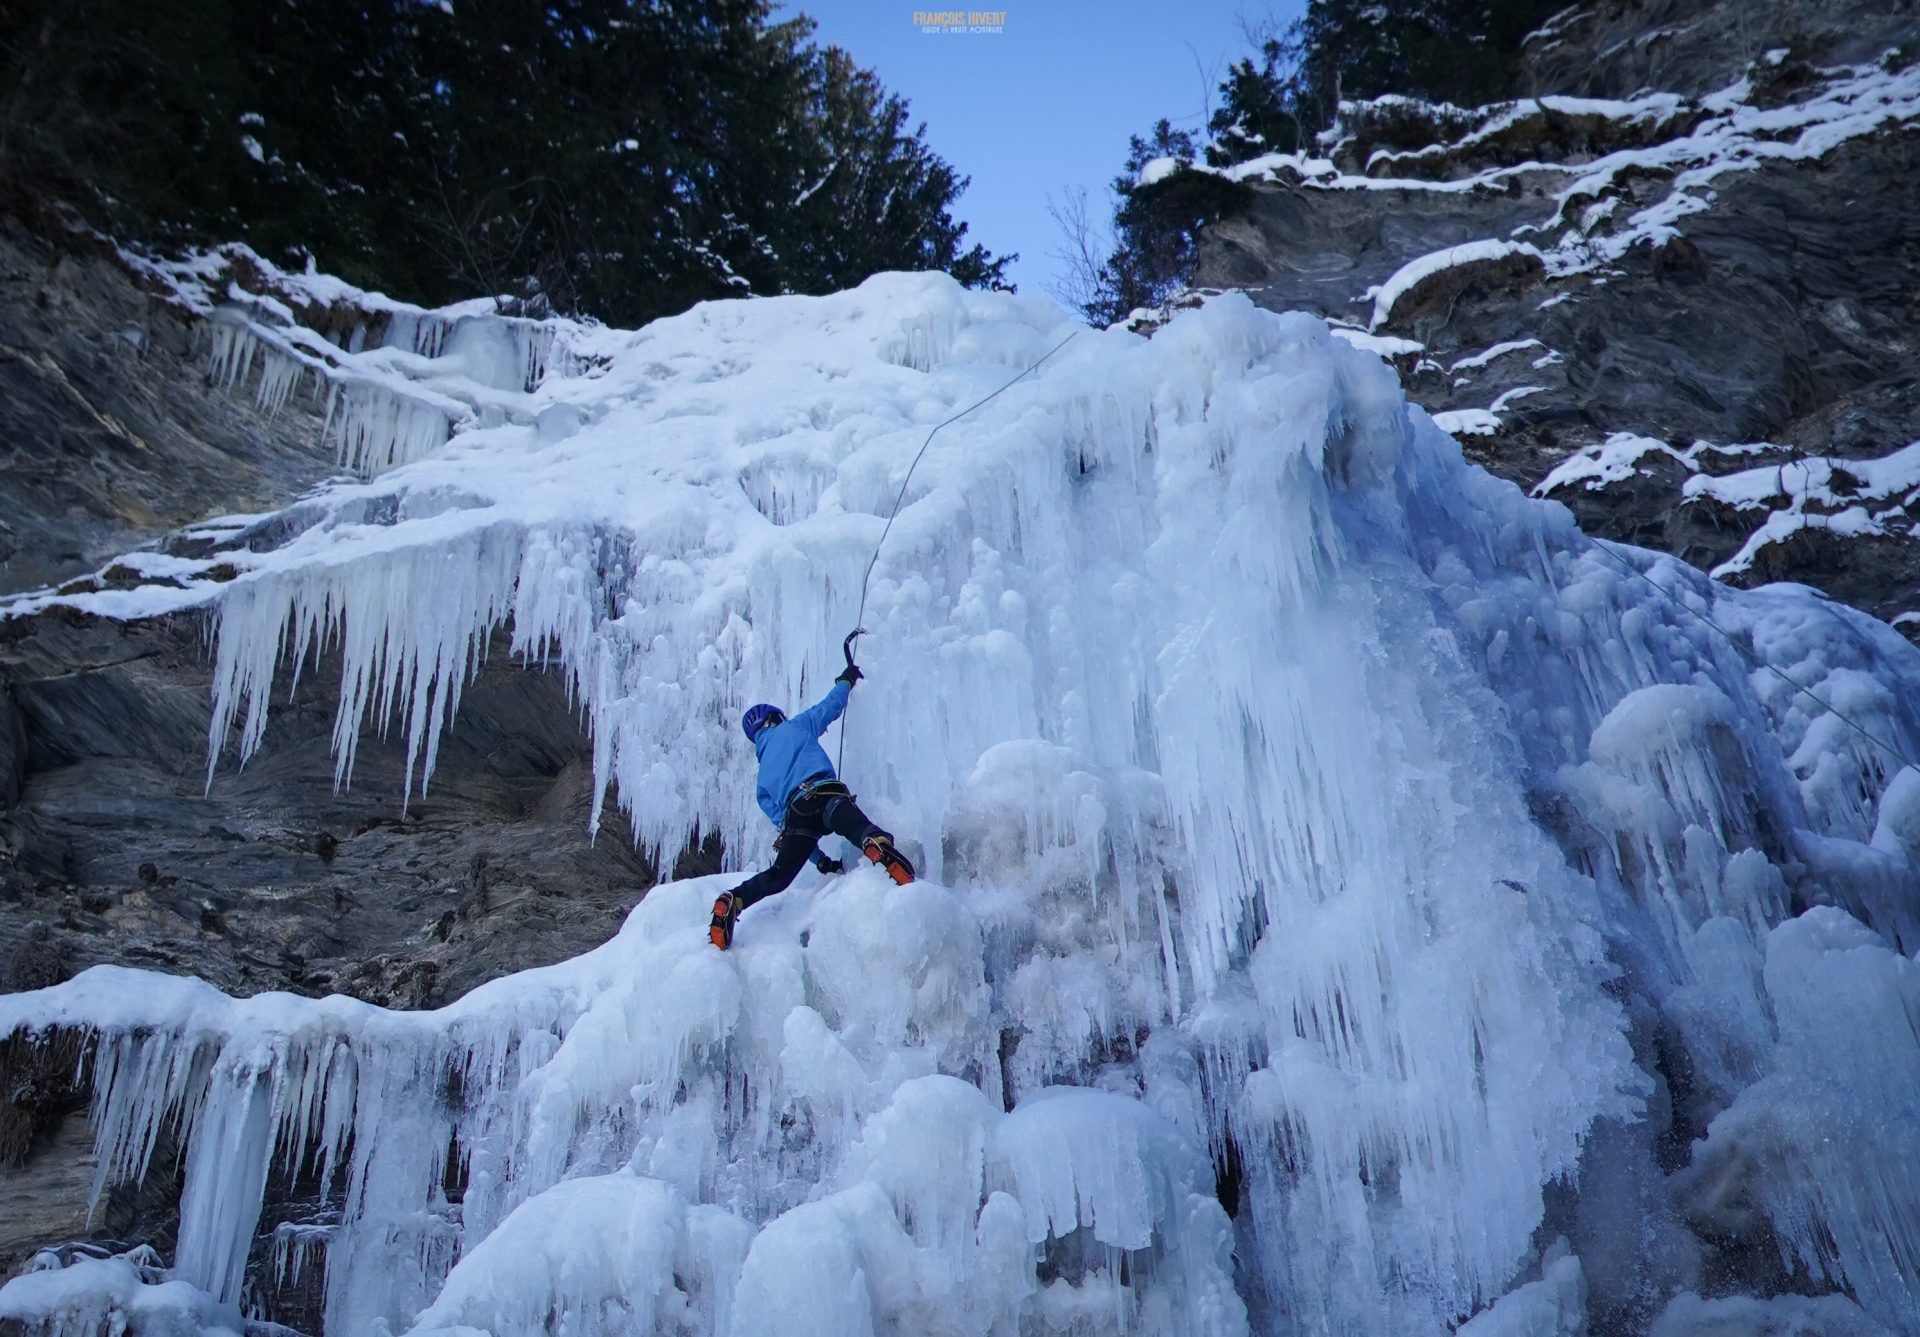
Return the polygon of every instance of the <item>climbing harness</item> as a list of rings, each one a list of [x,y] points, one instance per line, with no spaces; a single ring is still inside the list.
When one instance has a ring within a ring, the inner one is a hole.
[[[935,436],[939,431],[987,404],[1037,369],[1082,331],[1077,329],[991,393],[939,423],[931,429],[905,474],[886,522],[863,574],[861,593],[855,628],[843,641],[843,651],[848,668],[854,667],[852,644],[857,637],[868,633],[863,623],[870,579],[880,551],[899,511],[912,476]],[[845,733],[844,712],[835,771],[843,770]]]

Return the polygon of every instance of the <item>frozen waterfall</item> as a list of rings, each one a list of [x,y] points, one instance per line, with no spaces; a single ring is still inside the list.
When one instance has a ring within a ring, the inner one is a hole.
[[[165,1272],[107,1259],[29,1275],[0,1289],[0,1314],[78,1332],[110,1310],[173,1332],[226,1323],[291,1269],[324,1267],[329,1333],[1298,1334],[1583,1333],[1600,1321],[1658,1327],[1821,1310],[1838,1331],[1914,1331],[1920,1278],[1920,770],[1920,655],[1889,628],[1797,587],[1734,592],[1669,559],[1587,540],[1566,513],[1468,465],[1380,362],[1312,321],[1221,297],[1152,337],[1086,330],[1035,374],[939,435],[914,475],[868,590],[862,683],[845,724],[846,778],[929,875],[903,891],[870,869],[800,884],[745,915],[733,953],[706,946],[705,905],[733,876],[657,886],[607,945],[571,962],[494,981],[439,1012],[391,1013],[341,998],[227,997],[199,982],[107,967],[0,1003],[0,1033],[88,1032],[102,1179],[139,1177],[164,1126],[189,1148],[178,1250]],[[66,598],[119,618],[207,605],[218,615],[210,784],[261,747],[273,691],[317,655],[340,656],[339,782],[364,728],[404,730],[420,789],[491,631],[566,675],[592,734],[597,785],[666,862],[698,825],[752,866],[768,843],[737,718],[750,701],[809,702],[832,678],[887,511],[930,427],[1004,383],[1068,332],[1048,302],[964,291],[940,275],[885,275],[837,296],[712,303],[637,331],[382,307],[383,336],[316,346],[286,303],[215,309],[218,372],[275,405],[307,383],[334,401],[346,476],[149,585]],[[1724,1227],[1762,1240],[1803,1295],[1712,1297],[1705,1240]],[[273,1175],[317,1181],[333,1211],[248,1266]]]

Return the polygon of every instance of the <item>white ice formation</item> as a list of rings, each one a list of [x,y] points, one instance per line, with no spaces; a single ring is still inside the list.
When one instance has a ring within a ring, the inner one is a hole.
[[[928,877],[903,892],[871,870],[800,885],[746,914],[731,954],[705,945],[705,906],[728,877],[656,886],[608,944],[574,961],[492,982],[439,1012],[391,1013],[343,999],[229,998],[198,982],[110,968],[0,1002],[0,1032],[90,1031],[102,1178],[137,1177],[167,1124],[189,1148],[173,1287],[227,1315],[295,1268],[324,1267],[329,1333],[1272,1334],[1572,1333],[1828,1318],[1838,1331],[1912,1330],[1920,1240],[1920,771],[1920,655],[1888,627],[1796,587],[1732,592],[1669,559],[1587,540],[1566,513],[1470,466],[1377,360],[1312,321],[1225,297],[1175,319],[1153,338],[1085,330],[1040,369],[933,440],[872,574],[862,683],[845,724],[847,776],[877,818],[910,840]],[[271,686],[314,654],[342,656],[341,780],[364,726],[405,728],[422,786],[490,631],[568,678],[593,735],[595,773],[647,848],[672,854],[698,823],[751,864],[768,839],[736,719],[751,701],[806,702],[830,682],[887,512],[930,427],[1000,386],[1068,333],[1050,304],[894,274],[836,296],[713,303],[633,333],[557,322],[540,327],[543,368],[519,362],[527,332],[475,310],[439,317],[432,346],[331,348],[328,385],[368,385],[350,453],[387,471],[333,483],[274,517],[222,523],[227,581],[176,558],[161,582],[67,598],[120,618],[210,604],[218,615],[212,783],[261,745]],[[127,1311],[130,1269],[98,1260],[0,1288],[0,1315]],[[1783,1294],[1713,1295],[1706,1241],[1729,1229],[1777,1254]],[[280,1229],[270,1267],[247,1267],[273,1177],[325,1186],[327,1219]],[[249,344],[300,346],[258,310],[225,312],[218,358],[235,375]],[[450,402],[451,440],[420,452],[409,384]]]

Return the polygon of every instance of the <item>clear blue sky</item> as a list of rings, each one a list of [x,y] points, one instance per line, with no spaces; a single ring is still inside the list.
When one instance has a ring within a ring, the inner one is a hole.
[[[1111,211],[1106,187],[1124,163],[1129,134],[1146,132],[1161,116],[1195,132],[1204,128],[1204,107],[1230,62],[1249,53],[1240,18],[1288,22],[1304,8],[1300,0],[987,0],[964,5],[950,0],[787,0],[781,15],[804,12],[818,22],[817,41],[840,46],[908,101],[932,148],[973,182],[954,210],[970,226],[967,240],[983,242],[994,254],[1021,253],[1010,272],[1022,292],[1043,293],[1059,271],[1059,232],[1047,213],[1047,198],[1077,186],[1088,190],[1096,220],[1104,225]],[[998,33],[932,33],[915,24],[916,11],[1002,10],[1006,21]]]

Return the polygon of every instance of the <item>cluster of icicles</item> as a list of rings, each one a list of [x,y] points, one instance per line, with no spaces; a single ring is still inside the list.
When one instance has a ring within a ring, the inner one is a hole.
[[[1653,554],[1594,546],[1566,515],[1467,465],[1378,362],[1312,322],[1220,298],[1153,337],[1087,332],[1038,374],[943,434],[916,476],[868,591],[868,672],[847,725],[848,777],[930,874],[904,894],[871,870],[800,885],[745,917],[735,952],[704,948],[704,906],[729,877],[656,886],[607,946],[417,1015],[274,995],[236,1002],[196,983],[108,969],[0,1003],[0,1031],[90,1031],[102,1182],[140,1176],[163,1128],[178,1125],[188,1158],[174,1277],[215,1307],[266,1302],[295,1269],[323,1268],[329,1332],[810,1333],[1378,1332],[1585,1333],[1591,1324],[1666,1331],[1747,1313],[1896,1329],[1912,1314],[1920,1245],[1920,977],[1920,770],[1920,655],[1889,629],[1798,589],[1735,593]],[[593,733],[595,770],[649,848],[673,850],[697,824],[751,857],[766,841],[735,719],[750,700],[807,701],[826,687],[887,510],[928,428],[1027,365],[1065,332],[1048,304],[895,274],[832,297],[720,304],[631,333],[571,327],[541,378],[509,325],[469,313],[435,336],[441,353],[335,350],[342,368],[409,378],[465,405],[451,443],[414,458],[406,411],[363,412],[356,458],[396,467],[306,498],[217,594],[216,728],[258,748],[276,675],[322,649],[342,655],[341,778],[365,723],[400,720],[423,782],[489,633],[566,673]],[[126,1303],[93,1263],[0,1289],[0,1315]],[[224,374],[241,374],[258,315],[218,346]],[[1701,1299],[1710,1277],[1748,1267],[1749,1294]],[[1727,1233],[1771,1250],[1778,1295]]]

